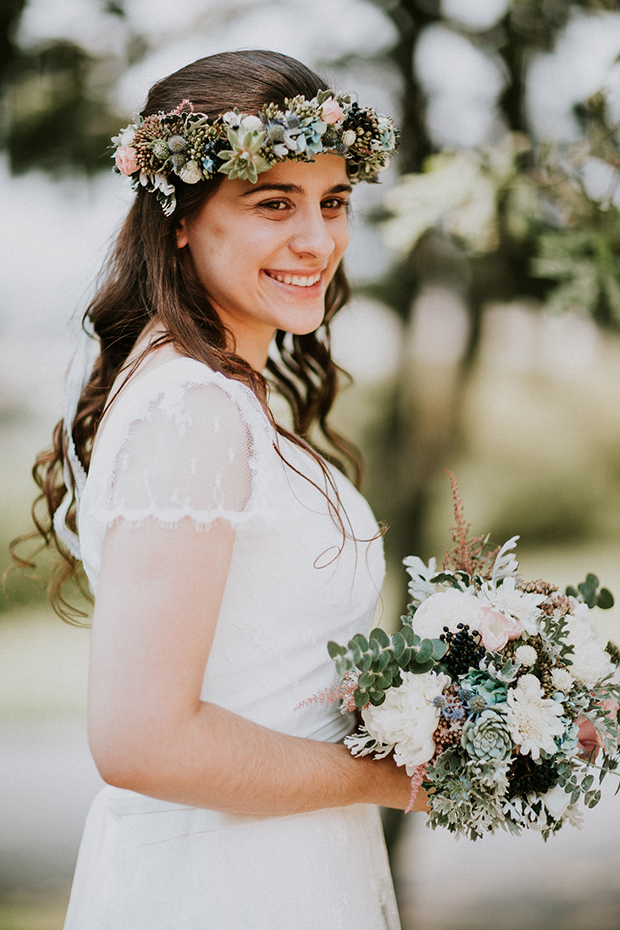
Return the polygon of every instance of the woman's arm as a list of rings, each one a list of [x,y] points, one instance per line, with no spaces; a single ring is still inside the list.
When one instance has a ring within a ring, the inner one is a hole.
[[[92,753],[103,779],[111,784],[170,801],[236,813],[282,815],[356,803],[373,803],[404,809],[409,801],[410,782],[403,768],[397,768],[392,760],[355,759],[344,746],[279,734],[199,698],[204,670],[212,643],[231,558],[235,530],[220,520],[207,532],[196,531],[188,518],[171,530],[152,522],[137,528],[120,523],[107,530],[93,623],[89,696],[89,736]],[[423,809],[425,798],[421,792],[415,809]]]

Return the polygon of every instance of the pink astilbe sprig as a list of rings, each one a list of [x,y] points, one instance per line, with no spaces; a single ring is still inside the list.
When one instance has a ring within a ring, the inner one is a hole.
[[[411,792],[408,804],[405,810],[405,815],[413,810],[416,799],[422,784],[425,778],[428,763],[417,766],[411,779]]]
[[[318,704],[322,706],[327,706],[335,703],[341,700],[343,709],[350,711],[354,711],[358,709],[355,702],[354,695],[360,673],[358,669],[351,669],[345,673],[341,682],[327,689],[323,689],[310,697],[299,703],[295,709],[314,704]]]
[[[488,541],[488,536],[480,536],[467,539],[471,524],[465,521],[464,510],[454,475],[446,469],[451,482],[454,504],[455,526],[451,528],[452,538],[455,544],[454,548],[446,552],[444,563],[444,570],[464,571],[471,576],[478,574],[485,578],[489,578],[491,573],[491,567],[499,551],[500,547],[487,554],[483,553]]]

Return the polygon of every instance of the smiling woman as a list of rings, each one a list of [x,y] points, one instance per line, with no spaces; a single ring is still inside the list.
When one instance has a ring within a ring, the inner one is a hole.
[[[312,425],[354,466],[357,459],[327,422],[339,375],[329,351],[329,321],[349,296],[341,260],[348,242],[347,204],[354,182],[375,179],[396,145],[391,121],[327,89],[316,75],[292,59],[271,52],[237,52],[199,60],[154,86],[141,117],[117,137],[116,170],[132,178],[137,193],[101,289],[86,312],[87,340],[97,353],[93,370],[78,357],[70,373],[68,411],[37,468],[49,519],[38,527],[46,540],[57,544],[66,566],[56,586],[57,603],[63,582],[81,559],[95,597],[89,688],[89,739],[94,759],[107,784],[93,804],[84,833],[66,925],[67,930],[239,930],[243,928],[395,930],[399,924],[376,805],[407,807],[410,779],[390,760],[355,759],[341,743],[356,721],[334,707],[302,702],[334,682],[326,642],[370,627],[384,569],[380,533],[368,506],[353,485],[307,439]],[[283,393],[293,411],[293,430],[276,425],[267,402],[269,386]]]
[[[260,371],[266,364],[269,345],[277,329],[301,335],[318,330],[325,314],[325,293],[335,274],[349,241],[347,209],[351,187],[347,177],[345,159],[329,154],[319,154],[312,163],[289,162],[275,166],[267,172],[268,179],[256,184],[238,179],[222,184],[193,220],[183,224],[176,237],[179,247],[188,249],[196,272],[222,321],[234,338],[237,352]]]

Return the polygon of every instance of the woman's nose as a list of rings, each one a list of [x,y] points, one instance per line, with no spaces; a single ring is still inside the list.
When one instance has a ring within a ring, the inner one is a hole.
[[[322,211],[301,211],[297,218],[296,227],[289,241],[290,248],[297,254],[301,255],[305,254],[325,260],[331,255],[335,248],[335,242],[328,229]]]

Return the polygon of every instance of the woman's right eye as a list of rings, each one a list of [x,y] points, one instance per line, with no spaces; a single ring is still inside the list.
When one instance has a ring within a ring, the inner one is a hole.
[[[258,205],[262,208],[276,212],[281,212],[287,209],[289,205],[287,200],[270,200],[268,201],[262,202]]]

